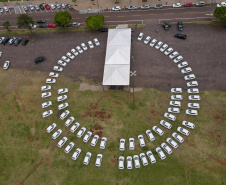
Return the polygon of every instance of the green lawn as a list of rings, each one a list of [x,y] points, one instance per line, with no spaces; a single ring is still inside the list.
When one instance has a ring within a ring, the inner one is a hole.
[[[6,72],[1,69],[0,74],[1,81],[0,90],[0,137],[0,185],[12,185],[16,184],[35,185],[56,185],[60,184],[67,185],[77,184],[104,185],[147,185],[151,184],[162,185],[179,185],[183,184],[200,185],[212,185],[225,184],[226,160],[225,156],[226,130],[225,124],[226,104],[226,93],[217,91],[206,91],[200,93],[202,99],[198,117],[186,116],[184,112],[187,106],[187,93],[184,91],[181,112],[171,130],[163,129],[166,133],[161,137],[156,135],[156,140],[149,143],[144,131],[155,125],[159,126],[159,122],[168,108],[171,93],[148,89],[135,93],[136,109],[131,109],[132,93],[125,91],[79,91],[79,83],[61,75],[57,80],[56,84],[52,86],[52,98],[41,99],[40,87],[45,84],[48,73],[34,72],[10,69]],[[68,109],[80,124],[88,129],[92,128],[95,132],[108,138],[106,150],[99,150],[99,141],[97,146],[93,147],[79,139],[73,134],[69,130],[59,118],[61,111],[57,111],[57,89],[65,87],[69,88],[68,99],[69,107]],[[184,136],[185,142],[179,145],[178,149],[173,150],[173,154],[167,155],[165,160],[161,161],[154,150],[173,133],[184,119],[195,123],[196,127],[188,137]],[[153,151],[158,163],[131,170],[118,170],[118,164],[117,160],[120,155],[125,156],[138,154],[149,150]],[[64,136],[68,136],[69,140],[75,142],[75,148],[68,154],[64,153],[64,147],[60,149],[56,146],[58,141]],[[47,134],[46,128],[54,122],[63,130],[63,134],[55,141],[51,138],[51,134]],[[54,112],[53,116],[43,119],[41,115],[44,110],[41,107],[41,103],[49,100],[53,102],[51,108]],[[94,166],[97,153],[103,153],[103,161],[100,169]],[[140,149],[137,138],[140,133],[144,135],[147,147]],[[82,152],[77,161],[70,159],[76,147],[82,148]],[[93,154],[89,166],[83,165],[84,155],[89,151]],[[128,151],[128,141],[129,137],[135,137],[135,151]],[[118,150],[120,138],[126,138],[126,149],[123,153]]]

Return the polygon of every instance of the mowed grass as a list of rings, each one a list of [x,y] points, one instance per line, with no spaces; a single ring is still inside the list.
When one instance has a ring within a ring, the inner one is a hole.
[[[171,122],[174,127],[170,130],[164,129],[159,123],[169,106],[171,93],[148,89],[135,93],[136,107],[132,110],[132,93],[125,91],[79,91],[79,83],[67,78],[62,75],[57,79],[57,83],[51,86],[52,97],[42,100],[40,89],[49,73],[34,72],[10,69],[6,72],[1,69],[0,74],[1,81],[0,90],[0,162],[0,184],[5,185],[19,184],[32,185],[49,185],[62,184],[67,185],[76,184],[109,185],[107,184],[120,185],[173,184],[177,185],[185,184],[212,185],[225,184],[225,173],[226,165],[225,152],[226,140],[225,136],[226,92],[206,91],[200,93],[202,99],[198,117],[185,116],[185,112],[188,102],[187,93],[183,92],[183,98],[181,112],[177,117],[176,123]],[[96,133],[108,138],[106,150],[99,149],[99,141],[96,147],[91,147],[90,143],[86,143],[76,137],[77,131],[73,134],[69,132],[69,128],[64,125],[65,120],[60,120],[59,116],[62,111],[58,111],[57,90],[65,87],[69,88],[68,99],[69,105],[68,109],[78,122],[88,130],[92,129]],[[185,142],[179,145],[178,149],[173,149],[173,155],[166,154],[166,159],[161,161],[154,150],[179,127],[184,119],[195,123],[196,127],[188,137],[184,136]],[[158,163],[131,170],[118,170],[118,156],[132,156],[149,150],[153,151]],[[65,146],[61,149],[57,147],[57,143],[64,135],[69,138],[67,144],[72,141],[76,144],[74,148],[69,154],[64,153]],[[158,126],[166,133],[161,137],[154,133],[156,140],[151,143],[145,134],[146,129],[151,129],[154,125]],[[63,129],[63,134],[54,141],[45,129],[52,123],[56,123],[58,128]],[[139,134],[144,135],[147,147],[140,149],[137,138]],[[90,163],[87,167],[82,162],[87,151],[93,153]],[[98,153],[103,153],[103,162],[100,168],[95,167],[95,161]],[[78,147],[83,150],[77,161],[73,161],[71,157],[74,151]],[[128,140],[131,136],[135,138],[135,151],[129,151],[128,146]],[[118,150],[120,138],[126,138],[126,150],[122,152]],[[42,119],[42,111],[53,109],[54,114],[48,118]],[[53,101],[53,106],[45,109],[41,109],[41,103],[49,100]]]

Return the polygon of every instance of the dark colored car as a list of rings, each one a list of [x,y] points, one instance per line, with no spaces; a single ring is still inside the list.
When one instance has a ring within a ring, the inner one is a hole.
[[[156,9],[161,9],[163,7],[162,4],[158,4],[153,7]]]
[[[72,8],[70,4],[68,4],[66,5],[69,10],[73,9]]]
[[[179,32],[180,31],[184,30],[183,29],[183,23],[182,22],[178,22],[177,24]]]
[[[29,41],[29,39],[27,38],[23,40],[22,45],[25,46]]]
[[[164,22],[163,27],[167,32],[170,28],[171,26],[167,23],[169,22]]]
[[[2,42],[3,45],[7,44],[10,39],[9,37],[6,37]]]
[[[45,24],[41,24],[40,23],[39,28],[47,28],[47,25]]]
[[[45,9],[43,5],[41,3],[39,6],[41,10],[44,10]]]
[[[22,38],[18,38],[14,41],[14,45],[17,46],[22,40]]]
[[[185,40],[186,38],[186,34],[180,33],[176,33],[174,36],[174,37]]]
[[[97,31],[102,32],[108,32],[108,28],[101,28]]]
[[[185,3],[184,6],[185,7],[191,7],[192,6],[192,2],[187,2],[189,3]]]
[[[35,63],[37,64],[46,60],[46,57],[42,56],[43,57],[39,57],[34,60]]]
[[[37,23],[45,23],[46,22],[45,19],[39,19],[38,18]]]

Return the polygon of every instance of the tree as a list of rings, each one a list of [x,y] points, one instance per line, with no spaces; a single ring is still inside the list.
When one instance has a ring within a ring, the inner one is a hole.
[[[9,31],[9,27],[11,26],[9,21],[4,21],[2,25],[3,27]]]
[[[97,29],[103,26],[104,24],[104,16],[102,15],[94,15],[96,16],[91,16],[86,19],[86,26],[93,29]]]
[[[224,22],[226,22],[226,7],[217,7],[214,12],[214,16],[220,20]]]
[[[17,24],[20,29],[21,27],[24,28],[29,29],[32,34],[32,26],[34,23],[34,21],[32,17],[27,15],[28,14],[20,14],[17,18]]]
[[[55,14],[54,23],[59,27],[64,27],[66,28],[69,23],[70,22],[72,18],[71,14],[66,11],[62,11],[64,12],[58,12]]]

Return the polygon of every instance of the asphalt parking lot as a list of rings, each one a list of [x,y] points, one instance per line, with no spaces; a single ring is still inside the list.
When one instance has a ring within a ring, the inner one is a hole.
[[[167,91],[172,87],[181,87],[186,89],[186,83],[180,71],[171,59],[156,49],[142,43],[144,41],[138,41],[137,36],[139,32],[143,32],[145,36],[149,36],[167,44],[182,55],[184,59],[183,61],[187,61],[197,78],[200,90],[217,90],[226,91],[226,87],[225,83],[226,75],[225,71],[226,67],[225,58],[226,60],[226,29],[222,28],[218,28],[210,25],[190,24],[185,24],[183,33],[187,34],[187,40],[181,40],[173,37],[174,34],[178,32],[175,24],[166,32],[160,25],[150,25],[135,31],[132,35],[132,47],[131,54],[134,58],[134,61],[131,61],[131,71],[137,70],[137,75],[135,78],[135,86],[140,87],[154,88]],[[59,33],[37,34],[35,39],[28,45],[24,47],[21,44],[17,47],[10,45],[1,46],[1,51],[3,51],[3,55],[0,62],[3,66],[3,61],[8,60],[12,62],[10,68],[16,68],[49,72],[52,71],[53,66],[57,65],[57,61],[70,50],[83,42],[88,46],[87,42],[96,38],[100,41],[101,45],[93,49],[89,49],[75,58],[69,65],[65,67],[63,73],[67,76],[76,80],[80,77],[83,76],[96,82],[102,83],[106,49],[107,33],[100,33],[96,31],[85,32],[65,32]],[[38,64],[34,64],[34,59],[40,56],[46,56],[48,61]],[[158,28],[159,32],[155,34],[155,28]]]

